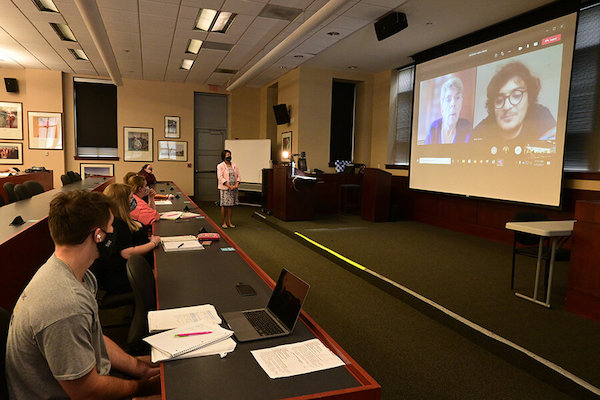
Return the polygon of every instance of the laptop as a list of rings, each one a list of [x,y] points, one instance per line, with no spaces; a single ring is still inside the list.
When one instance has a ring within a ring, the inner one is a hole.
[[[281,272],[268,304],[266,308],[223,313],[223,318],[239,342],[243,342],[289,335],[293,331],[310,286],[298,277],[284,268]]]

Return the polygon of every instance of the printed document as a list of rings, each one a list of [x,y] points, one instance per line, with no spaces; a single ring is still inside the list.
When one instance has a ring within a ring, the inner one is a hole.
[[[272,379],[297,375],[328,369],[344,365],[343,361],[326,347],[322,343],[319,339],[312,339],[307,341],[251,351],[252,355],[267,374]]]
[[[222,324],[221,318],[219,317],[215,308],[211,303],[202,305],[152,311],[148,312],[148,320],[149,330],[151,333],[159,331],[167,330],[182,326],[199,322],[205,322],[215,324]]]

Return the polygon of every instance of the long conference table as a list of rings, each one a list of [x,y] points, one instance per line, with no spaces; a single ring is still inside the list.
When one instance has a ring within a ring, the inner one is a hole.
[[[47,220],[50,200],[59,192],[73,190],[101,191],[115,179],[111,177],[93,177],[39,194],[28,199],[15,202],[0,207],[0,306],[11,313],[18,297],[36,271],[50,256],[55,249],[49,233]],[[13,226],[9,225],[19,215],[25,222],[25,224]]]
[[[193,399],[350,399],[354,400],[379,399],[381,395],[381,387],[307,314],[303,311],[293,333],[286,337],[242,343],[238,343],[235,350],[222,359],[218,355],[163,362],[161,366],[162,396],[166,400]],[[160,182],[155,185],[157,194],[173,194],[172,205],[157,206],[158,211],[187,210],[200,214],[200,218],[176,220],[162,220],[154,224],[154,234],[164,236],[196,234],[203,228],[208,232],[218,232],[222,240],[215,241],[203,250],[165,253],[160,247],[155,251],[155,270],[158,308],[163,309],[204,304],[213,304],[219,313],[262,307],[266,306],[275,282],[255,263],[201,210],[172,182]],[[269,378],[252,356],[249,351],[302,341],[317,338],[344,361],[344,366],[292,377],[276,379]],[[235,287],[240,282],[251,285],[258,293],[254,296],[240,296]],[[234,251],[222,251],[228,248]]]

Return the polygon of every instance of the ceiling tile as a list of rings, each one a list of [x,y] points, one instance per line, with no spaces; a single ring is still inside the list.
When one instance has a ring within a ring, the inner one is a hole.
[[[179,1],[175,4],[165,2],[164,0],[161,2],[146,0],[140,0],[139,6],[139,11],[141,15],[149,15],[167,18],[171,18],[175,19],[179,12]]]

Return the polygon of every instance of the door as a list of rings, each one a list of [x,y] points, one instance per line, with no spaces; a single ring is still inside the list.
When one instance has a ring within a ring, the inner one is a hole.
[[[216,170],[216,165],[221,162],[221,155],[227,130],[227,96],[223,95],[202,93],[196,93],[194,104],[195,160],[195,173],[194,186],[195,200],[200,201],[216,201],[218,197]]]

